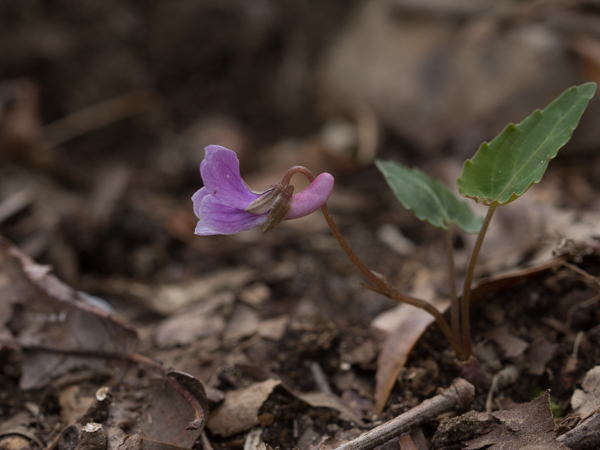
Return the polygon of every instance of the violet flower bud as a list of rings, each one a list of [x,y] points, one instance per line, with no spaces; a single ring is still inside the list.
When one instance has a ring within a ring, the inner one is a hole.
[[[233,234],[259,226],[264,226],[263,233],[277,226],[283,220],[289,220],[305,216],[319,209],[327,200],[332,192],[334,181],[332,175],[325,173],[318,176],[308,187],[298,194],[293,195],[293,186],[276,183],[264,192],[256,192],[249,189],[242,180],[239,168],[239,160],[234,152],[220,146],[212,145],[207,147],[205,157],[200,166],[200,171],[205,186],[192,196],[194,212],[199,219],[195,232],[198,235]]]

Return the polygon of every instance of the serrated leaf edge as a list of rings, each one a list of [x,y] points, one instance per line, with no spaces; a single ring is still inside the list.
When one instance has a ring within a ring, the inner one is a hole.
[[[474,199],[477,203],[483,202],[485,206],[503,206],[514,201],[526,193],[532,185],[540,182],[545,173],[545,169],[541,176],[537,179],[535,179],[519,194],[514,190],[508,200],[502,203],[495,200],[491,202],[486,198],[481,198],[477,196],[472,196],[463,193],[460,184],[461,177],[458,178],[459,192],[463,197]],[[557,148],[555,154],[551,157],[547,156],[546,167],[548,166],[549,162],[557,156],[558,152],[571,138],[579,123],[580,118],[571,130],[566,140],[561,146]],[[563,95],[570,91],[577,91],[586,86],[593,83],[586,83],[582,85],[571,87],[550,103],[544,110],[548,108],[551,104]],[[531,157],[513,177],[507,184],[508,187],[521,172],[524,168],[536,155],[532,155]],[[500,136],[511,128],[515,129],[519,124],[510,123],[504,128],[498,136]],[[489,149],[489,142],[483,142],[475,154]],[[536,108],[525,120],[537,114],[541,117],[543,114],[542,110]],[[561,117],[559,123],[575,108],[576,104],[573,104],[571,108]],[[589,95],[584,94],[588,101],[592,98],[596,90],[594,87],[594,91]],[[552,133],[548,133],[546,140],[538,146],[541,148],[547,141],[550,137]],[[472,164],[471,159],[465,161],[463,167],[463,171],[466,166]],[[498,199],[506,192],[506,188],[497,195]],[[556,129],[558,125],[552,129]]]

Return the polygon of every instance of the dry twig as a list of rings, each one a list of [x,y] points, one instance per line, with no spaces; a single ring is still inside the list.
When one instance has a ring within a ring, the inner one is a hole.
[[[418,406],[403,414],[365,433],[353,440],[339,446],[336,450],[370,450],[411,429],[419,424],[434,418],[443,413],[454,410],[464,411],[469,408],[473,400],[475,391],[474,386],[462,378],[456,378],[448,389],[440,389],[438,395],[425,401]]]

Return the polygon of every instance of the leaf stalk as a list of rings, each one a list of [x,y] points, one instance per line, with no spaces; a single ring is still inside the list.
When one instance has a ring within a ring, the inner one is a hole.
[[[474,271],[477,260],[488,228],[497,206],[490,206],[487,213],[479,233],[473,249],[467,270],[464,285],[461,306],[462,343],[464,348],[464,360],[468,360],[473,354],[473,349],[470,330],[470,303],[471,287],[474,275]]]

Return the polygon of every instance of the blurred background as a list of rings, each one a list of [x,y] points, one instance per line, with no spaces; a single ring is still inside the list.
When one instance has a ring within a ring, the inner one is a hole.
[[[122,277],[150,282],[171,282],[241,261],[258,264],[269,258],[257,250],[239,255],[258,239],[263,246],[287,245],[301,235],[325,232],[320,218],[274,230],[269,240],[253,232],[236,238],[198,238],[193,235],[195,220],[189,198],[201,185],[198,167],[207,144],[219,144],[237,151],[245,180],[256,190],[270,185],[290,166],[303,163],[315,172],[331,171],[339,184],[330,204],[345,224],[397,225],[418,244],[429,236],[397,206],[371,162],[378,156],[418,166],[453,185],[464,159],[472,156],[481,142],[494,137],[508,122],[519,122],[536,108],[542,108],[567,87],[587,81],[600,82],[600,1],[554,0],[330,0],[325,2],[312,0],[102,0],[0,0],[0,232],[40,261],[52,264],[62,279],[88,290],[109,290],[103,278]],[[557,176],[559,189],[545,196],[560,204],[584,209],[600,209],[597,198],[600,131],[600,102],[594,98],[570,146],[561,153],[562,168],[575,176]],[[406,243],[397,229],[380,228],[379,239],[406,254]],[[312,240],[314,248],[326,248],[331,243]]]

